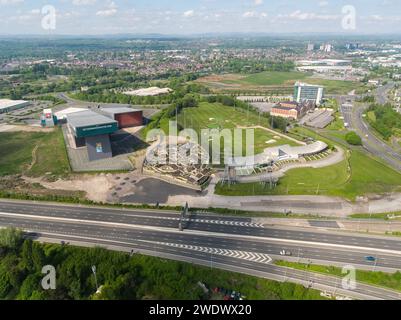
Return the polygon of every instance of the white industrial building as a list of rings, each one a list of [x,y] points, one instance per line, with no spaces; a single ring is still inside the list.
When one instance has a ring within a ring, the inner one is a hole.
[[[31,103],[28,101],[20,100],[0,99],[0,114],[5,113],[7,113],[16,110],[21,109],[28,106]]]

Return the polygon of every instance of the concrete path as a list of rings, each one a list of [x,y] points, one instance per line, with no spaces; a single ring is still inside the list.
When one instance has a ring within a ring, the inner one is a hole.
[[[336,147],[338,151],[331,154],[327,157],[323,159],[315,161],[305,162],[301,162],[293,163],[286,165],[278,171],[271,173],[265,173],[248,176],[237,177],[238,183],[247,183],[265,181],[269,181],[270,177],[277,178],[282,178],[286,172],[293,169],[302,168],[321,168],[326,167],[340,163],[345,159],[345,153],[343,149],[337,146]]]

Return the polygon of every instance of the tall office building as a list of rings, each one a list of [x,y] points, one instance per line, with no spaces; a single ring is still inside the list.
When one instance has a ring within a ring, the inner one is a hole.
[[[311,85],[304,83],[297,82],[294,87],[294,100],[299,103],[300,103],[304,101],[310,101],[314,102],[317,106],[321,105],[322,101],[324,97],[324,89],[322,86],[316,85]]]

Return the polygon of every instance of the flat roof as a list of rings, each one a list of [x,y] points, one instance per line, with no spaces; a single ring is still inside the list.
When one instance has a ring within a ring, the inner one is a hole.
[[[111,108],[101,108],[100,111],[103,112],[110,114],[120,114],[136,112],[142,111],[143,110],[129,108],[127,107],[113,107]]]
[[[4,109],[15,106],[26,103],[28,103],[28,101],[22,100],[16,100],[4,99],[0,99],[0,109]]]
[[[290,107],[288,106],[277,105],[273,107],[272,110],[274,109],[279,110],[288,110],[288,111],[292,110],[296,110],[298,106],[296,105]]]
[[[66,115],[68,124],[75,128],[94,126],[102,125],[107,124],[113,124],[118,122],[105,116],[95,112],[88,110],[84,110],[86,111],[82,111],[73,113]]]
[[[55,113],[55,115],[59,120],[62,119],[66,119],[68,115],[70,115],[74,113],[80,112],[88,110],[89,109],[81,108],[71,107],[62,110]]]

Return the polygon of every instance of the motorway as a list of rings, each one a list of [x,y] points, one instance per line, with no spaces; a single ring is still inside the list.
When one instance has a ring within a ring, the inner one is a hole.
[[[323,290],[329,290],[360,299],[400,299],[400,294],[392,291],[365,285],[359,283],[356,290],[351,291],[342,289],[338,278],[312,274],[276,266],[271,263],[273,259],[284,259],[278,253],[284,249],[292,252],[292,257],[285,257],[286,260],[318,263],[341,266],[350,264],[356,267],[371,270],[385,270],[392,271],[399,270],[401,265],[401,242],[395,238],[370,237],[324,231],[314,231],[281,227],[266,227],[253,223],[251,218],[236,218],[202,214],[191,215],[183,219],[184,231],[179,231],[180,213],[172,212],[140,210],[124,210],[105,208],[57,205],[38,203],[0,201],[0,227],[13,226],[26,230],[30,237],[52,242],[65,241],[80,245],[102,245],[124,251],[134,250],[136,252],[230,270],[281,281],[285,280],[292,281]],[[374,264],[365,260],[366,255],[373,255],[378,259]]]

